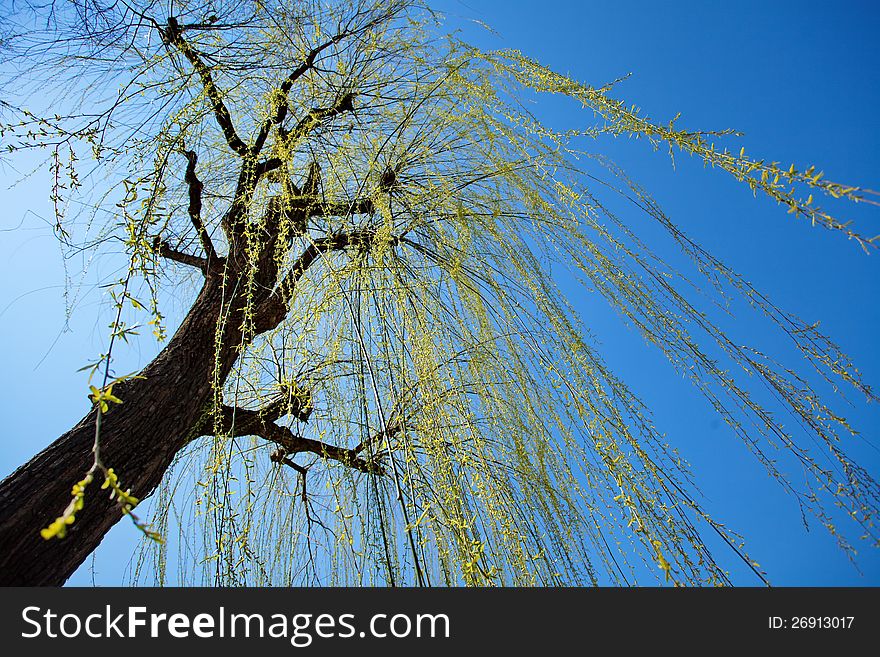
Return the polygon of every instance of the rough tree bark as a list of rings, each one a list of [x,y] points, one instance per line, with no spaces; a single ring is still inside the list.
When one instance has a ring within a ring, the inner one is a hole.
[[[141,500],[156,488],[176,453],[192,439],[201,417],[211,401],[215,359],[215,331],[220,314],[222,288],[217,277],[209,278],[181,326],[163,351],[141,373],[146,378],[124,381],[114,388],[124,403],[115,406],[102,418],[101,443],[102,460],[120,474],[122,484]],[[63,540],[44,540],[40,533],[70,501],[71,486],[82,478],[92,465],[96,414],[95,407],[78,424],[0,483],[0,585],[61,585],[99,544],[105,534],[122,516],[116,503],[95,483],[86,490],[85,506]],[[227,348],[221,356],[224,377],[234,363],[235,349]]]

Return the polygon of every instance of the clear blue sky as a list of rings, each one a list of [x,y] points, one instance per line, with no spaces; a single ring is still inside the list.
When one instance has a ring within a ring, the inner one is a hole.
[[[633,72],[616,93],[660,121],[682,112],[679,128],[741,130],[746,151],[766,159],[817,165],[831,180],[880,189],[880,39],[880,8],[873,2],[652,2],[545,0],[539,3],[492,0],[444,0],[433,5],[450,14],[454,23],[476,18],[493,26],[500,36],[491,39],[478,30],[467,29],[481,45],[518,48],[551,67],[597,85]],[[705,170],[697,162],[679,159],[674,172],[665,154],[652,152],[644,143],[620,141],[600,146],[651,192],[668,214],[696,239],[785,308],[821,325],[853,358],[869,383],[880,388],[880,315],[875,288],[880,270],[880,252],[868,257],[844,238],[810,227],[716,171]],[[0,339],[4,377],[0,408],[7,432],[0,455],[0,477],[8,473],[77,421],[87,409],[85,376],[75,371],[102,350],[108,321],[99,290],[85,286],[66,327],[62,260],[46,219],[52,215],[42,173],[18,189],[7,189],[20,175],[9,165],[0,165],[0,187],[5,211],[0,216]],[[750,551],[777,585],[880,585],[880,551],[863,546],[856,571],[820,526],[805,532],[796,507],[670,366],[611,313],[581,300],[607,360],[654,411],[656,423],[691,461],[711,512],[745,535]],[[137,534],[127,523],[120,523],[70,583],[119,584]],[[880,474],[877,434],[879,413],[853,396],[855,405],[847,411],[866,439],[851,450],[877,478]],[[154,354],[147,342],[126,354],[118,370],[136,369]],[[851,214],[869,234],[880,233],[880,213],[857,208]],[[551,108],[553,123],[575,125],[589,118]],[[92,266],[89,282],[112,271],[112,261]],[[754,580],[734,572],[737,583],[756,584]],[[75,278],[80,262],[67,263]]]

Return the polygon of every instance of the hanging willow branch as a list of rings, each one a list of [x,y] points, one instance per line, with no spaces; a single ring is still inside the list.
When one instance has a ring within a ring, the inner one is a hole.
[[[686,130],[647,118],[614,96],[615,86],[594,87],[554,72],[516,51],[485,52],[451,38],[438,40],[434,17],[410,2],[341,2],[329,7],[223,3],[222,21],[207,21],[189,4],[172,17],[118,7],[78,17],[106,27],[80,37],[81,44],[102,42],[131,86],[102,117],[99,166],[118,186],[83,201],[124,217],[98,230],[95,222],[64,219],[64,230],[90,245],[122,233],[133,271],[150,297],[133,308],[161,324],[160,300],[187,288],[156,256],[205,271],[199,298],[214,318],[209,402],[181,433],[187,437],[153,502],[154,523],[170,540],[141,551],[134,579],[162,583],[543,585],[657,582],[727,584],[730,564],[741,564],[766,581],[740,536],[704,508],[694,474],[633,392],[606,365],[562,288],[576,282],[598,294],[668,359],[801,508],[805,519],[821,523],[850,554],[856,537],[876,548],[880,487],[845,451],[856,432],[819,387],[852,388],[871,401],[878,398],[847,356],[817,328],[783,310],[685,234],[639,185],[600,153],[603,138],[626,135],[699,158],[800,217],[873,251],[877,238],[818,205],[812,196],[876,205],[874,191],[827,181],[812,167],[789,167],[748,156],[732,145],[736,133]],[[734,321],[704,299],[722,304],[732,297],[788,339],[799,364],[728,337]],[[573,97],[595,123],[579,131],[555,132],[523,107],[541,93]],[[678,271],[638,231],[647,217],[690,262]],[[45,146],[95,133],[28,116],[20,125],[42,125]],[[76,64],[85,93],[93,61],[57,55],[50,37],[42,51],[47,62]],[[168,572],[169,549],[178,549],[179,582]],[[167,162],[182,151],[188,161],[183,175]],[[108,120],[124,110],[126,129]],[[611,210],[623,198],[632,214]]]

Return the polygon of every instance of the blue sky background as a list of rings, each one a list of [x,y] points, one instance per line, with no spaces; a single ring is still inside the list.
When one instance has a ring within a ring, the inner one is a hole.
[[[598,86],[630,72],[633,76],[618,86],[615,93],[660,122],[682,112],[678,127],[703,130],[734,128],[746,134],[730,144],[758,157],[822,169],[830,180],[880,189],[880,39],[880,10],[874,2],[652,2],[545,0],[539,3],[490,0],[433,2],[481,46],[517,48],[555,69]],[[678,158],[674,172],[664,152],[653,153],[645,142],[602,141],[593,148],[611,155],[636,180],[642,184],[685,231],[784,308],[822,326],[856,362],[868,383],[880,388],[880,315],[875,288],[880,270],[880,252],[868,256],[844,238],[796,220],[766,199],[757,199],[723,172],[704,169],[698,161]],[[75,423],[88,408],[85,374],[75,372],[104,349],[108,321],[106,301],[92,284],[117,266],[112,260],[93,265],[69,321],[65,314],[64,267],[51,230],[46,175],[41,171],[17,188],[9,187],[37,162],[0,162],[0,360],[3,376],[0,410],[7,430],[0,454],[0,477],[7,474]],[[656,424],[691,462],[712,514],[744,535],[750,552],[776,585],[880,585],[880,551],[862,544],[856,570],[821,526],[806,532],[793,499],[785,495],[664,358],[600,303],[571,291],[610,365],[653,410]],[[69,583],[119,585],[138,533],[122,521]],[[854,406],[846,411],[865,438],[849,450],[876,477],[880,476],[877,409],[851,394]],[[871,235],[880,233],[880,210],[836,205]],[[118,372],[138,369],[156,350],[146,341],[119,355]],[[578,126],[592,118],[552,103],[545,116],[555,125]],[[774,335],[749,335],[767,327],[744,320],[738,327],[746,338],[774,344]],[[489,23],[499,34],[493,38],[466,22],[474,19]],[[734,570],[735,582],[752,586],[758,581]],[[82,263],[70,260],[68,269],[75,278]]]

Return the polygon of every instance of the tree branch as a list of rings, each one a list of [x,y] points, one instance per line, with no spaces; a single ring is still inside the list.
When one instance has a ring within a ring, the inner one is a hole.
[[[327,527],[319,520],[313,519],[311,514],[307,488],[307,478],[308,468],[299,465],[289,458],[285,449],[280,447],[270,453],[270,460],[276,463],[282,464],[292,468],[298,472],[301,477],[302,485],[301,499],[304,505],[307,520],[310,526],[313,521],[317,521],[322,527]]]
[[[375,235],[375,229],[364,229],[339,233],[317,239],[305,249],[269,297],[255,307],[255,331],[259,334],[277,327],[284,319],[288,312],[288,305],[297,282],[314,263],[323,255],[335,251],[339,251],[354,245],[369,245]],[[396,237],[392,243],[397,242]]]
[[[402,421],[395,421],[384,431],[380,431],[364,440],[355,447],[352,451],[357,454],[363,451],[373,444],[378,444],[383,438],[391,439],[405,428]]]
[[[194,172],[198,157],[194,151],[184,151],[188,162],[185,174],[185,181],[189,187],[189,202],[188,213],[204,249],[208,263],[215,263],[218,258],[211,239],[201,218],[203,185]]]
[[[279,133],[284,147],[289,148],[305,136],[325,119],[332,118],[346,112],[354,111],[353,101],[356,95],[354,92],[348,92],[336,100],[334,104],[328,107],[314,108],[307,113],[292,130],[288,131],[279,126]]]
[[[337,34],[327,41],[312,49],[305,58],[304,62],[290,73],[281,84],[280,89],[285,94],[289,92],[295,81],[313,67],[316,59],[319,54],[329,47],[341,41],[355,32],[347,30]]]
[[[348,202],[326,202],[319,196],[307,195],[285,199],[284,209],[287,213],[306,212],[309,217],[347,217],[364,214],[372,214],[375,208],[373,202],[370,198],[363,198]]]
[[[186,253],[170,247],[167,243],[157,236],[154,240],[153,245],[154,250],[162,257],[176,262],[197,268],[202,271],[203,274],[207,275],[208,267],[208,261],[203,258]]]
[[[274,157],[273,158],[269,158],[261,162],[257,163],[255,171],[256,177],[261,177],[264,175],[281,167],[284,162],[280,158]]]
[[[355,449],[343,448],[294,434],[289,427],[276,424],[266,410],[258,411],[231,407],[224,405],[222,409],[222,429],[234,436],[257,436],[279,445],[287,454],[304,453],[311,453],[325,459],[334,460],[342,464],[366,473],[384,474],[384,469],[379,463],[361,458]]]
[[[258,410],[242,409],[224,405],[221,410],[223,427],[225,431],[236,433],[233,429],[233,422],[241,428],[248,429],[253,423],[272,422],[288,414],[303,422],[307,422],[310,417],[312,410],[311,395],[297,386],[295,388],[296,394],[288,394],[280,396]]]
[[[306,452],[314,454],[322,458],[336,461],[348,467],[367,473],[384,474],[385,470],[378,462],[361,459],[353,449],[343,448],[300,436],[296,435],[287,427],[271,423],[265,423],[255,435],[275,443],[281,447],[289,454]]]
[[[166,29],[161,31],[163,42],[176,46],[191,64],[201,79],[206,94],[212,105],[216,120],[223,133],[226,140],[231,149],[242,157],[247,156],[250,152],[247,146],[239,137],[236,131],[230,114],[224,103],[223,98],[213,79],[209,68],[201,59],[197,53],[192,47],[182,36],[182,30],[174,16],[169,16]]]
[[[308,269],[318,258],[327,253],[342,250],[352,245],[359,244],[368,244],[376,232],[372,229],[365,229],[349,232],[342,232],[320,238],[311,243],[299,257],[278,287],[277,292],[280,292],[282,296],[288,294],[287,290],[291,290],[296,283]]]
[[[289,92],[296,80],[312,68],[317,57],[323,50],[339,42],[354,33],[349,31],[343,31],[311,50],[303,62],[286,77],[279,86],[276,98],[276,105],[262,125],[252,148],[252,152],[256,155],[260,152],[273,125],[280,125],[286,117],[289,110],[287,99]]]
[[[270,459],[272,462],[284,464],[294,469],[305,478],[308,469],[297,464],[287,457],[287,452],[283,448],[279,448],[270,453]],[[303,501],[307,502],[307,496],[304,485],[303,496]]]

